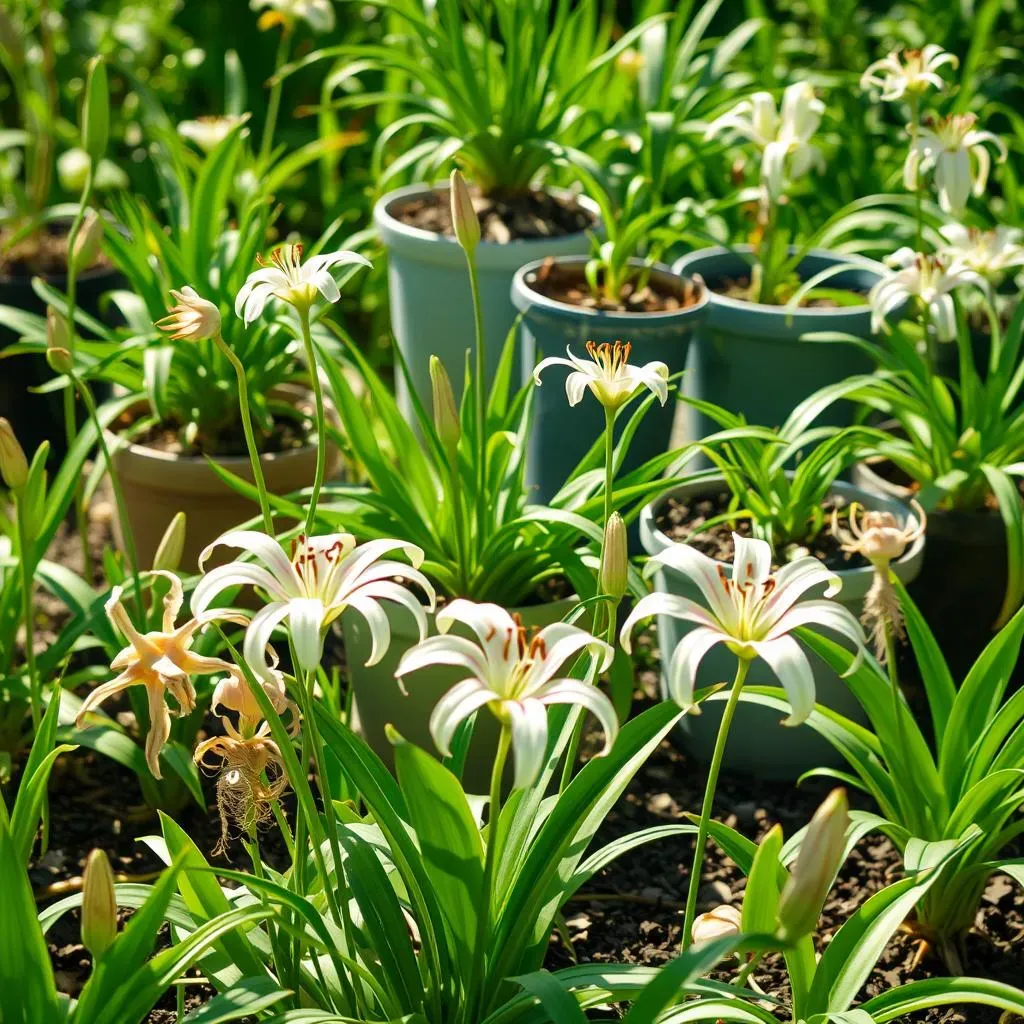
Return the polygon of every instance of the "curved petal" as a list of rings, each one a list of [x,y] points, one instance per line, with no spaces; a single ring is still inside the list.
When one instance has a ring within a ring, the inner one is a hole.
[[[712,616],[720,622],[727,625],[735,619],[735,608],[729,596],[722,564],[684,543],[675,543],[652,557],[644,571],[644,575],[649,577],[657,568],[660,563],[688,576],[699,588],[710,609]]]
[[[772,554],[770,545],[762,540],[733,533],[734,552],[732,580],[741,590],[750,584],[757,585],[763,584],[771,573]]]
[[[857,670],[865,654],[863,629],[857,619],[849,609],[835,602],[820,600],[804,601],[785,614],[765,640],[771,641],[801,626],[818,626],[826,629],[849,641],[854,645],[856,656],[846,674],[846,676]]]
[[[753,642],[749,644],[769,666],[778,678],[790,701],[791,714],[781,721],[783,725],[796,726],[804,722],[813,709],[815,701],[815,687],[813,673],[809,662],[796,640],[789,636],[782,636],[769,641]]]
[[[243,644],[243,657],[257,676],[265,679],[272,678],[266,658],[266,652],[272,632],[289,613],[289,602],[280,601],[268,604],[254,616],[246,632]]]
[[[313,256],[308,259],[303,266],[303,270],[313,274],[325,271],[333,267],[343,265],[358,264],[372,269],[372,264],[370,260],[358,253],[350,250],[338,250],[329,253]]]
[[[476,635],[492,671],[504,671],[518,661],[518,626],[509,613],[498,605],[490,603],[478,603],[459,598],[446,605],[436,616],[437,630],[447,634],[454,622],[460,622],[470,628]]]
[[[618,720],[611,702],[608,697],[594,686],[578,680],[568,679],[559,679],[552,682],[536,697],[546,705],[557,704],[572,704],[579,705],[591,711],[599,721],[605,734],[605,742],[601,753],[605,754],[610,750],[618,731]]]
[[[514,788],[519,789],[527,788],[537,777],[543,768],[547,745],[548,733],[547,711],[544,705],[539,700],[529,699],[521,701],[506,701],[501,704],[510,720],[515,767],[514,776]]]
[[[426,638],[429,631],[429,623],[423,606],[415,596],[399,584],[389,581],[376,581],[360,587],[356,593],[350,596],[348,604],[353,607],[357,607],[356,602],[377,602],[383,599],[399,605],[408,611],[416,623],[420,641]]]
[[[809,590],[822,584],[827,584],[824,595],[827,599],[838,593],[841,587],[841,578],[816,558],[805,557],[786,564],[775,575],[775,590],[760,606],[752,631],[755,636],[762,637],[769,632],[778,620]]]
[[[483,653],[477,645],[463,637],[447,635],[429,637],[406,652],[400,660],[396,673],[396,677],[403,677],[408,674],[432,665],[444,665],[461,666],[473,673],[482,686],[488,683],[488,668]]]
[[[323,602],[318,598],[295,598],[288,602],[288,616],[289,630],[298,664],[305,672],[314,672],[320,663],[323,650],[322,630],[325,614]],[[366,613],[365,608],[359,608],[364,617]],[[371,636],[375,625],[371,623]]]
[[[279,581],[282,587],[297,586],[298,578],[287,554],[278,541],[261,532],[253,530],[234,530],[223,534],[204,548],[198,561],[201,569],[214,549],[220,546],[238,548],[259,558]],[[296,588],[290,596],[299,596],[299,592]]]
[[[705,627],[698,627],[683,636],[677,645],[670,661],[666,675],[666,684],[669,697],[684,710],[699,710],[694,703],[694,697],[697,673],[701,662],[711,648],[730,639],[725,634]]]
[[[680,596],[661,592],[656,592],[645,596],[638,601],[620,630],[619,641],[626,653],[631,653],[631,633],[637,623],[652,616],[664,614],[714,629],[721,629],[720,625],[703,607],[688,599]]]
[[[430,733],[437,748],[443,756],[451,756],[450,743],[460,724],[467,718],[493,699],[495,695],[475,679],[468,679],[454,685],[436,704],[431,715],[429,725]]]
[[[262,589],[275,599],[287,601],[296,595],[287,592],[270,572],[261,566],[243,562],[233,562],[209,571],[202,577],[192,593],[190,604],[192,614],[197,618],[203,617],[213,600],[224,590],[230,587],[248,584]]]
[[[360,614],[365,620],[370,632],[371,648],[366,664],[367,667],[377,664],[384,656],[390,646],[391,638],[391,631],[388,617],[377,601],[367,594],[356,594],[350,598],[349,607]]]
[[[554,365],[567,366],[574,370],[578,369],[576,364],[569,359],[562,357],[546,357],[534,367],[533,376],[534,382],[537,386],[541,386],[542,382],[540,376],[542,370]]]
[[[632,390],[639,386],[645,387],[655,394],[662,406],[666,404],[668,396],[668,367],[661,361],[652,361],[642,366],[630,368],[630,375],[633,379],[634,383]]]
[[[163,601],[163,609],[162,628],[164,633],[172,633],[183,602],[183,586],[180,579],[175,573],[166,570],[154,569],[149,571],[149,575],[158,576],[165,579],[170,583],[170,587]]]
[[[362,544],[352,550],[339,564],[337,568],[340,589],[353,586],[355,580],[363,571],[386,554],[398,550],[404,551],[409,557],[412,568],[418,568],[422,563],[424,556],[422,549],[410,542],[394,539],[379,539]]]
[[[128,687],[144,683],[149,674],[142,666],[134,665],[113,679],[98,686],[89,693],[83,702],[76,716],[76,726],[80,726],[85,716],[109,698],[119,693]]]
[[[614,648],[584,630],[569,624],[559,622],[546,627],[539,632],[531,643],[531,649],[541,654],[539,658],[535,656],[527,678],[524,682],[522,692],[528,694],[547,683],[567,661],[586,648],[599,658],[598,671],[602,672],[607,668],[614,656]]]
[[[593,384],[595,380],[594,375],[578,370],[568,375],[565,382],[566,396],[570,407],[574,407],[582,401],[587,391]]]
[[[159,756],[170,735],[171,724],[169,711],[164,700],[163,687],[156,683],[147,685],[148,706],[150,722],[150,728],[146,738],[145,753],[147,763],[154,778],[162,779],[159,763]]]

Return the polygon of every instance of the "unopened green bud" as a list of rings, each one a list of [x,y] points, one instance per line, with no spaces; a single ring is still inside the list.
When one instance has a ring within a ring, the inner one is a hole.
[[[435,355],[431,355],[429,362],[429,371],[431,380],[434,423],[440,440],[450,458],[454,458],[461,435],[461,425],[452,387],[449,376],[441,360]]]
[[[86,213],[75,239],[72,255],[72,263],[79,274],[90,267],[95,261],[98,255],[104,229],[102,218],[91,207]]]
[[[114,878],[108,858],[102,850],[93,849],[88,858],[84,875],[81,920],[81,933],[82,943],[95,959],[101,957],[113,943],[117,936],[117,907],[114,889]]]
[[[81,132],[82,146],[95,166],[107,150],[109,132],[109,93],[106,66],[102,57],[95,57],[90,61],[85,91],[85,98],[82,111]]]
[[[27,481],[29,468],[23,448],[17,439],[10,423],[6,418],[0,416],[0,473],[7,487],[12,491],[16,491],[23,487]]]
[[[186,514],[182,511],[178,511],[174,516],[165,531],[154,556],[152,569],[174,572],[179,568],[183,552],[186,532]]]
[[[481,238],[480,225],[472,201],[468,187],[460,171],[456,168],[450,175],[450,191],[451,217],[456,238],[460,246],[468,253],[475,249]]]
[[[793,941],[814,932],[819,922],[823,906],[843,859],[849,822],[849,807],[845,790],[838,788],[832,791],[815,813],[805,835],[795,864],[781,895],[778,912],[781,938],[786,941]]]
[[[46,319],[47,361],[55,373],[69,374],[73,366],[73,362],[68,346],[68,332],[66,319],[53,306],[48,306]]]
[[[628,545],[625,525],[621,515],[614,511],[606,523],[603,541],[599,577],[599,589],[602,594],[607,594],[621,601],[628,588]]]

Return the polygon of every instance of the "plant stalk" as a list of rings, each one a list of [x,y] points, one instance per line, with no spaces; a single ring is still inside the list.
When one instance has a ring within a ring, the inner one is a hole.
[[[42,717],[41,682],[38,676],[35,658],[32,590],[34,573],[34,559],[29,554],[29,534],[23,502],[19,495],[15,495],[16,517],[16,525],[18,536],[19,563],[22,579],[23,616],[25,632],[25,661],[28,680],[33,728],[33,734],[39,730]]]
[[[312,535],[317,505],[324,478],[326,457],[326,427],[323,395],[319,376],[314,344],[311,333],[308,307],[300,307],[298,309],[302,337],[315,404],[317,431],[317,451],[314,481],[305,523],[305,533],[307,537]]]

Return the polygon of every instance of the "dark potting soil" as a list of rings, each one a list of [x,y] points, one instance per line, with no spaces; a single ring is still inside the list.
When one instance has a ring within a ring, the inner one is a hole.
[[[833,309],[866,303],[867,292],[862,290],[846,289],[827,289],[827,285],[820,290],[813,290],[798,303],[798,308],[807,309]],[[708,287],[717,294],[733,299],[752,303],[751,293],[752,281],[748,275],[735,278],[726,277],[708,282]],[[784,305],[803,282],[799,282],[782,294],[780,305]],[[857,301],[841,301],[837,293],[841,293],[844,298],[849,297]]]
[[[66,225],[59,225],[33,234],[20,240],[8,249],[7,240],[11,235],[10,230],[0,230],[0,278],[31,280],[33,276],[54,277],[66,275],[68,264],[68,234]],[[93,269],[109,265],[105,256],[100,252],[88,269]]]
[[[580,268],[563,266],[550,257],[543,264],[530,284],[532,289],[550,299],[583,308],[614,312],[643,313],[662,313],[676,311],[696,305],[704,294],[701,287],[689,279],[680,280],[677,287],[670,288],[665,281],[637,279],[625,282],[616,298],[594,293]]]
[[[752,535],[750,520],[742,519],[715,525],[706,530],[701,529],[706,522],[728,512],[731,498],[730,492],[724,490],[717,493],[698,496],[687,499],[670,498],[662,507],[655,524],[674,541],[687,543],[706,555],[719,561],[732,562],[735,550],[732,533],[747,537]],[[826,526],[805,546],[808,553],[821,560],[830,568],[837,571],[862,567],[870,564],[860,555],[842,551],[840,543],[832,534],[829,526],[833,509],[840,511],[848,505],[845,499],[829,497],[822,505]],[[779,564],[773,564],[773,569],[779,569]]]
[[[474,189],[472,193],[472,202],[481,226],[481,239],[486,242],[504,244],[512,241],[560,237],[585,231],[594,225],[594,217],[574,199],[555,196],[548,193],[531,191],[506,195],[497,194],[484,196]],[[390,210],[393,216],[406,225],[449,237],[454,237],[448,192],[434,192],[396,204]]]

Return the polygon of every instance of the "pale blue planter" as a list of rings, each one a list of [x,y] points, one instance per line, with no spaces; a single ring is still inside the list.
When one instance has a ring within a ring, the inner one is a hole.
[[[679,259],[672,267],[677,274],[702,277],[711,292],[708,314],[691,347],[683,393],[743,415],[748,423],[770,427],[780,426],[798,404],[819,389],[873,369],[872,361],[853,345],[802,340],[805,335],[816,332],[839,332],[863,339],[872,337],[870,305],[788,311],[783,307],[738,300],[715,292],[716,283],[749,275],[750,265],[742,254],[752,251],[749,246],[719,247],[698,250]],[[833,265],[855,262],[863,266],[836,274],[823,286],[868,291],[886,271],[882,264],[859,257],[812,251],[797,268],[803,281]],[[697,440],[720,428],[716,423],[687,407],[685,440]],[[852,420],[854,406],[839,401],[823,412],[816,422],[820,425],[848,425]]]
[[[588,341],[612,343],[617,340],[632,343],[631,363],[642,364],[656,360],[666,364],[671,376],[685,369],[691,336],[706,314],[709,304],[706,288],[695,305],[664,313],[618,313],[585,308],[553,300],[532,289],[544,261],[540,259],[519,269],[512,282],[511,296],[514,306],[522,313],[521,346],[523,384],[531,383],[533,369],[540,360],[549,356],[565,357],[567,346],[577,356],[588,359],[585,346]],[[551,367],[542,374],[543,384],[534,393],[534,421],[528,444],[527,477],[539,502],[549,502],[606,427],[603,406],[588,392],[576,407],[569,407],[564,386],[570,368]],[[677,403],[674,389],[664,407],[654,402],[634,435],[620,476],[668,450]],[[665,265],[655,264],[650,278],[667,290],[681,290],[685,282]],[[585,267],[587,257],[561,257],[557,262],[564,268]],[[617,423],[617,438],[628,421],[632,406],[620,413]]]
[[[434,191],[447,193],[447,186],[431,187],[419,184],[392,191],[376,202],[373,221],[387,250],[392,328],[400,351],[408,365],[417,395],[430,412],[429,358],[435,353],[446,366],[458,398],[462,391],[466,353],[474,347],[474,317],[465,254],[455,239],[408,226],[391,215],[396,206]],[[516,241],[505,244],[481,242],[476,251],[486,350],[486,363],[489,387],[508,333],[517,315],[510,299],[510,284],[517,269],[526,263],[546,256],[585,255],[590,251],[590,234],[584,232],[553,238]],[[410,398],[404,377],[396,371],[398,401],[408,419],[412,420]]]
[[[724,763],[728,770],[773,779],[795,780],[805,772],[816,767],[847,768],[847,763],[831,744],[808,726],[789,727],[780,724],[783,713],[742,700],[736,711],[727,744]],[[669,499],[721,492],[727,488],[723,477],[704,473],[660,496],[640,512],[640,536],[644,549],[651,557],[676,543],[656,525],[661,510]],[[681,746],[703,764],[710,762],[724,705],[717,701],[704,701],[701,714],[684,716],[677,731]],[[814,671],[817,701],[862,724],[868,724],[860,705],[843,681],[821,658],[805,649]],[[843,587],[835,599],[859,618],[874,574],[871,567],[837,571]],[[912,511],[902,503],[837,480],[830,493],[859,502],[864,508],[891,511],[902,525],[914,517]],[[697,676],[696,688],[733,681],[738,659],[721,644],[712,649],[702,661]],[[662,666],[667,665],[680,639],[696,625],[668,616],[659,616],[656,623]],[[684,574],[663,566],[653,576],[654,589],[705,603],[697,586]],[[924,559],[925,537],[920,538],[890,567],[905,585],[917,577]],[[753,661],[747,679],[749,685],[780,686],[779,681],[763,661]],[[822,598],[824,585],[809,591],[801,600]],[[731,577],[732,565],[721,562],[723,570]]]

